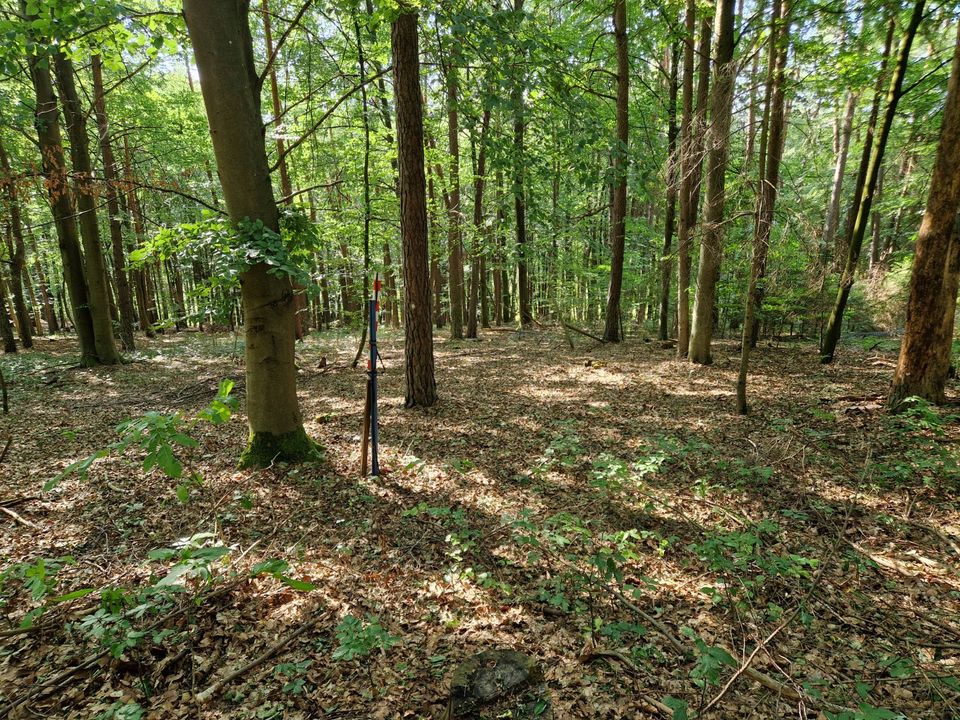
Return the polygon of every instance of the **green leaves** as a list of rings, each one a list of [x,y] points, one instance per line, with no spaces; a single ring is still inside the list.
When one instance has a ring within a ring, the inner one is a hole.
[[[336,634],[339,644],[332,654],[334,660],[350,660],[364,656],[377,649],[384,651],[399,642],[399,638],[392,635],[381,626],[377,617],[373,616],[368,616],[366,624],[352,615],[346,615],[336,628]]]

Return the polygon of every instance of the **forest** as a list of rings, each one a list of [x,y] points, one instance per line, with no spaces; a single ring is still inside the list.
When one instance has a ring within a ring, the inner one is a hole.
[[[960,267],[960,5],[954,0],[282,0],[0,0],[0,701],[0,717],[112,720],[254,718],[556,718],[931,720],[960,718],[960,396],[956,312]]]

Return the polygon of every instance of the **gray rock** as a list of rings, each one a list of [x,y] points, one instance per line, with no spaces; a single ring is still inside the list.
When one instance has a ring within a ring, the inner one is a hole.
[[[448,713],[449,719],[460,718],[509,717],[516,719],[551,718],[542,669],[535,660],[521,653],[510,650],[489,650],[472,656],[456,669],[452,677]]]

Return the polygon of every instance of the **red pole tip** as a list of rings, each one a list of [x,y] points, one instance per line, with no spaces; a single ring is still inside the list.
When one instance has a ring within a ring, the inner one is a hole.
[[[382,286],[382,282],[378,279],[374,281],[374,290],[375,292],[379,292],[381,290]]]

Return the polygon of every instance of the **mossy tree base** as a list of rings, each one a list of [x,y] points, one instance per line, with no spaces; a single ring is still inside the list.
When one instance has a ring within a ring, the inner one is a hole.
[[[322,450],[318,443],[309,438],[302,428],[301,428],[288,433],[276,434],[265,432],[251,432],[248,444],[240,458],[238,466],[242,469],[267,467],[275,462],[298,463],[322,459]]]

